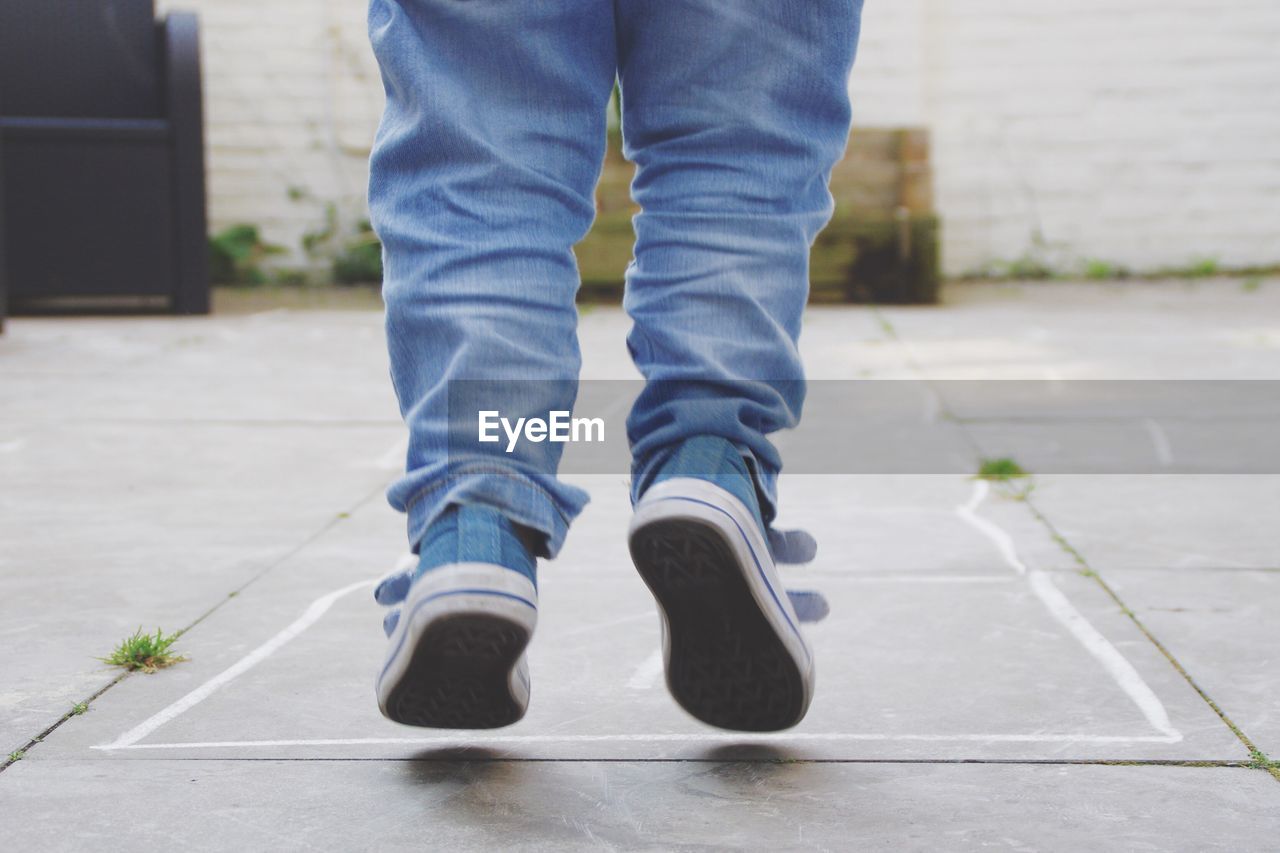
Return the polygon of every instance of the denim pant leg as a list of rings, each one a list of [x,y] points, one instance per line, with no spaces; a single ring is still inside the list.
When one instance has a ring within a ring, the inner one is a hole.
[[[634,457],[633,498],[647,483],[673,444],[697,434],[719,435],[732,441],[754,461],[767,523],[772,517],[779,456],[766,435],[797,424],[804,396],[803,370],[796,346],[808,292],[809,250],[833,211],[828,179],[846,144],[850,118],[847,84],[858,36],[861,0],[732,0],[619,1],[617,27],[626,154],[639,166],[632,192],[644,211],[636,219],[636,258],[628,276],[625,306],[634,323],[627,344],[647,383],[627,422]]]
[[[384,244],[386,324],[393,382],[410,435],[406,474],[388,491],[391,504],[409,515],[409,539],[416,550],[426,527],[451,503],[485,503],[545,535],[548,555],[557,552],[569,523],[587,501],[586,493],[556,480],[559,445],[524,445],[537,452],[508,454],[502,444],[450,447],[449,400],[457,380],[517,380],[522,390],[493,406],[512,419],[573,407],[579,363],[574,298],[579,282],[571,246],[586,234],[594,215],[593,191],[603,159],[606,107],[616,73],[613,3],[591,0],[515,3],[489,0],[371,0],[369,31],[388,99],[371,158],[370,201],[373,226]]]

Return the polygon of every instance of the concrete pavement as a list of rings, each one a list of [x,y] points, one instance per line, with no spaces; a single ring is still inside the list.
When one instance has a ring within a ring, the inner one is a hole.
[[[794,731],[763,738],[709,730],[683,716],[662,688],[656,610],[626,558],[626,480],[621,472],[573,474],[594,496],[558,561],[542,568],[540,628],[531,650],[533,701],[526,721],[493,734],[436,732],[398,727],[377,715],[371,688],[383,641],[370,583],[401,559],[404,527],[381,496],[403,457],[403,434],[387,379],[377,302],[354,295],[319,306],[226,295],[212,318],[14,319],[0,343],[0,638],[0,741],[25,755],[0,772],[0,839],[8,849],[195,848],[353,849],[421,846],[644,849],[711,846],[921,849],[1268,849],[1280,830],[1280,781],[1262,759],[1280,757],[1280,637],[1273,624],[1280,597],[1280,474],[1039,475],[1025,500],[958,473],[783,475],[782,524],[806,527],[820,540],[819,559],[786,575],[794,586],[823,590],[833,614],[810,630],[818,657],[818,692],[810,716]],[[813,308],[801,346],[814,379],[1280,379],[1280,280],[1247,290],[1232,282],[953,286],[946,307],[923,309]],[[121,675],[94,660],[138,627],[180,630],[184,663],[152,675]],[[623,313],[600,306],[583,312],[585,377],[629,378]],[[87,714],[62,717],[92,696]]]

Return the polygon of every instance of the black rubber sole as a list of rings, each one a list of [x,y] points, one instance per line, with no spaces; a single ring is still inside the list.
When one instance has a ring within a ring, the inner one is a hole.
[[[802,719],[807,708],[806,690],[802,673],[752,595],[729,542],[716,527],[696,520],[675,519],[650,522],[634,531],[629,542],[632,558],[639,572],[666,615],[669,635],[668,687],[679,705],[698,720],[723,729],[756,732],[775,731],[791,727]]]
[[[491,614],[460,613],[437,618],[418,640],[408,667],[388,696],[386,715],[392,720],[412,726],[454,729],[489,729],[507,726],[519,720],[525,711],[511,695],[508,678],[531,638],[525,627]]]

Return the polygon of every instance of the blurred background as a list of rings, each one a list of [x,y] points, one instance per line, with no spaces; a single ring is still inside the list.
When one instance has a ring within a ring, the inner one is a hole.
[[[865,7],[861,48],[852,83],[855,128],[917,128],[928,131],[933,205],[941,219],[940,264],[947,277],[981,276],[1114,278],[1130,274],[1196,275],[1280,265],[1280,41],[1280,6],[1269,0],[965,0],[869,0]],[[356,0],[161,0],[158,10],[189,9],[200,13],[204,54],[210,231],[243,241],[252,226],[261,239],[259,270],[240,270],[240,277],[317,281],[334,274],[351,280],[369,278],[364,195],[370,142],[382,105],[381,85],[366,38],[365,4]]]

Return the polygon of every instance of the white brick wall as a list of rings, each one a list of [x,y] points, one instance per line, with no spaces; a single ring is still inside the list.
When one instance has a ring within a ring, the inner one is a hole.
[[[1273,0],[867,0],[860,59],[853,78],[855,122],[864,125],[925,124],[933,130],[939,208],[945,220],[944,253],[947,272],[959,273],[1032,254],[1065,270],[1093,258],[1148,271],[1214,256],[1224,267],[1280,263],[1280,4]],[[365,39],[364,0],[161,0],[162,6],[200,11],[204,33],[211,202],[214,227],[247,221],[261,225],[270,240],[297,249],[306,232],[324,230],[328,205],[337,209],[344,233],[362,216],[368,147],[381,105],[381,86]]]
[[[939,208],[944,215],[946,269],[953,274],[1036,251],[1056,266],[1068,268],[1089,257],[1143,269],[1184,265],[1198,257],[1216,257],[1226,267],[1280,262],[1280,37],[1280,5],[1272,0],[867,0],[863,48],[853,80],[856,120],[862,123],[925,123],[933,130]]]
[[[260,226],[266,240],[291,250],[282,263],[297,267],[309,261],[302,249],[304,235],[326,231],[330,207],[337,213],[339,235],[351,234],[364,214],[369,146],[384,102],[377,69],[366,39],[364,0],[158,0],[158,8],[196,11],[200,14],[204,65],[209,201],[212,231],[241,222]],[[321,256],[309,260],[318,267],[329,264]]]

